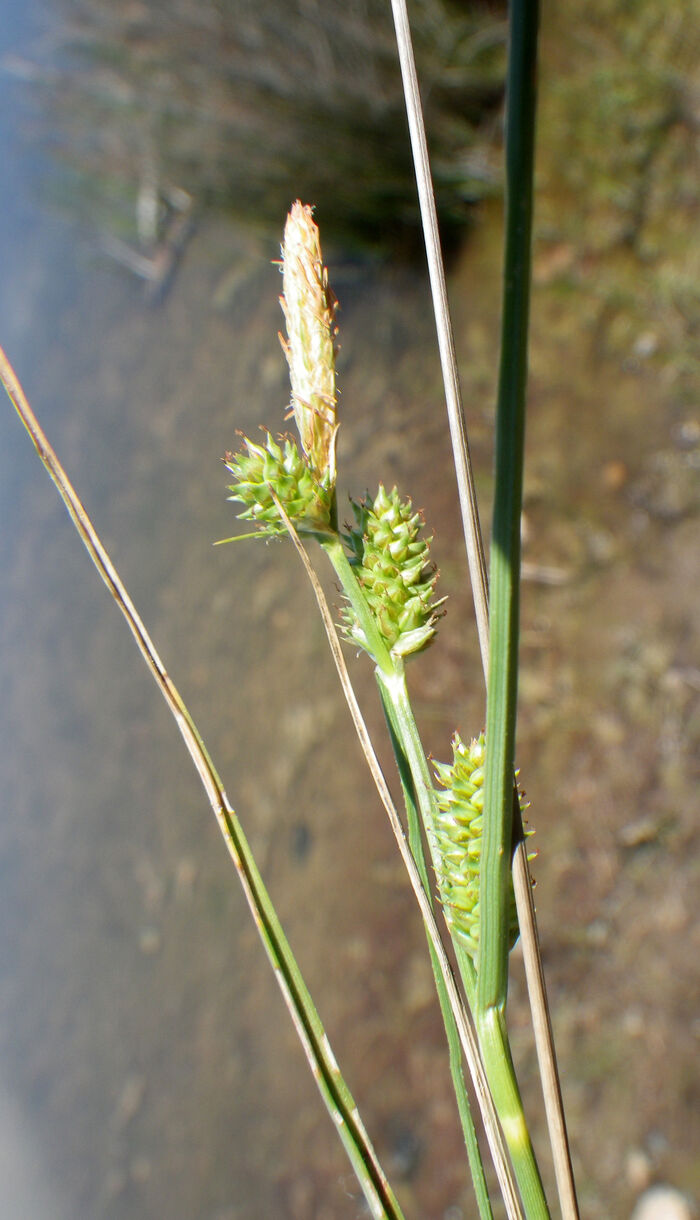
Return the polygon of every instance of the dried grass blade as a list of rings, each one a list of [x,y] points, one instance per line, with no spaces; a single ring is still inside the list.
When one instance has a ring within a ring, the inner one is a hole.
[[[525,841],[521,841],[516,847],[513,859],[513,878],[534,1033],[537,1048],[555,1046],[537,928],[532,881],[530,875]],[[539,1061],[544,1101],[551,1138],[552,1155],[563,1220],[578,1220],[579,1215],[558,1070],[555,1055],[540,1055]]]
[[[481,653],[484,665],[488,666],[488,589],[487,570],[461,392],[439,235],[434,191],[429,161],[425,128],[407,10],[405,0],[392,0],[392,5],[424,235],[449,424],[458,485],[461,514],[474,600]]]

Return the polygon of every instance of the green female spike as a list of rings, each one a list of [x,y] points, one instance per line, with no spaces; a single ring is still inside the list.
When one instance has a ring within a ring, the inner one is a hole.
[[[467,746],[456,733],[453,739],[453,764],[434,763],[434,769],[441,788],[437,793],[437,813],[434,824],[437,847],[436,871],[440,895],[446,920],[452,936],[463,946],[476,968],[478,958],[480,915],[480,874],[483,833],[485,742],[483,733]],[[518,937],[518,923],[512,881],[510,889],[509,949],[513,947]]]
[[[393,657],[404,657],[423,649],[434,639],[441,602],[433,598],[438,573],[430,559],[429,545],[431,540],[419,537],[423,524],[421,514],[414,511],[410,500],[402,501],[395,486],[388,494],[381,484],[373,502],[368,496],[361,502],[352,501],[355,523],[345,538],[357,579],[384,643]],[[343,628],[348,639],[372,654],[372,647],[354,609],[347,606],[343,613]]]
[[[282,504],[287,514],[300,534],[325,534],[329,532],[333,500],[333,489],[317,480],[291,438],[282,438],[279,444],[266,432],[264,444],[257,444],[244,436],[243,441],[244,448],[237,454],[227,454],[224,460],[227,468],[234,478],[229,499],[244,505],[244,510],[238,514],[240,519],[254,522],[261,537],[286,534],[272,492]]]

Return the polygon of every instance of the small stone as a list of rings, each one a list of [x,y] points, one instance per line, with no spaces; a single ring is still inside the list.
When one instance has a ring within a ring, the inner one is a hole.
[[[620,490],[624,487],[628,480],[629,474],[628,468],[624,461],[617,459],[612,459],[605,463],[602,469],[602,479],[604,487],[609,491],[616,492]]]
[[[618,835],[618,841],[623,847],[634,848],[649,844],[657,840],[659,832],[658,820],[650,816],[644,816],[627,823],[621,828]]]
[[[637,1148],[632,1148],[627,1155],[625,1165],[626,1177],[631,1189],[638,1193],[647,1189],[650,1183],[652,1167],[650,1159],[644,1150]]]
[[[594,563],[608,563],[616,556],[616,542],[614,536],[606,530],[599,529],[587,531],[586,540],[589,556]]]
[[[688,1200],[681,1192],[668,1185],[656,1185],[645,1191],[638,1200],[632,1213],[631,1220],[692,1220],[692,1213]]]
[[[628,1008],[623,1012],[621,1024],[624,1031],[627,1036],[637,1038],[643,1035],[645,1028],[645,1022],[643,1013],[638,1008]],[[640,1189],[644,1183],[641,1183],[638,1188]]]
[[[672,435],[674,441],[679,448],[686,449],[693,448],[700,444],[700,420],[689,418],[680,423],[673,431]]]
[[[589,924],[585,934],[589,944],[595,947],[601,947],[606,944],[610,931],[608,923],[602,919],[596,919]]]
[[[653,331],[645,331],[636,338],[633,348],[634,355],[640,358],[647,358],[655,354],[658,349],[659,343],[658,337]]]

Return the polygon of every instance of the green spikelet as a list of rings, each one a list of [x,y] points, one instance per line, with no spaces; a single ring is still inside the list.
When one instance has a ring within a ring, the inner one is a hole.
[[[435,635],[438,609],[442,602],[433,600],[437,573],[429,555],[429,539],[419,538],[422,525],[421,515],[413,512],[411,500],[401,501],[396,487],[388,494],[381,485],[373,502],[367,497],[361,502],[351,501],[356,522],[346,537],[357,576],[380,632],[391,652],[400,657],[426,648]],[[367,649],[365,635],[351,608],[347,606],[343,612],[344,631],[350,641]]]
[[[257,444],[244,436],[243,441],[244,448],[236,454],[227,454],[225,460],[226,467],[234,477],[234,483],[228,488],[232,493],[228,499],[244,504],[244,510],[238,514],[239,519],[254,521],[261,536],[283,535],[286,531],[271,493],[272,488],[299,532],[314,533],[327,533],[329,529],[333,496],[333,488],[318,482],[303,459],[294,440],[287,438],[279,445],[270,434],[266,432],[264,444]]]
[[[444,791],[437,791],[438,815],[435,826],[439,863],[437,867],[439,889],[446,920],[452,935],[468,952],[476,969],[478,956],[480,916],[479,900],[480,888],[479,874],[481,859],[483,824],[483,797],[485,746],[483,733],[467,747],[456,733],[453,739],[453,765],[434,763],[437,778]],[[518,925],[514,894],[511,882],[510,903],[510,949],[518,938]]]

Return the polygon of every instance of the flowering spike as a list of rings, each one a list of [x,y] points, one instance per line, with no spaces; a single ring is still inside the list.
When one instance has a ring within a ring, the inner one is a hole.
[[[438,608],[443,602],[433,600],[437,573],[429,557],[429,540],[418,537],[422,527],[421,515],[413,512],[411,500],[401,502],[396,487],[389,494],[381,484],[373,502],[367,497],[361,502],[352,501],[355,522],[346,538],[358,579],[381,634],[394,656],[404,656],[425,648],[435,635]],[[367,649],[364,633],[350,606],[343,609],[343,627],[348,640]]]
[[[282,252],[283,294],[280,300],[287,324],[287,340],[280,336],[289,366],[292,393],[291,403],[303,450],[313,474],[319,482],[332,489],[336,480],[336,447],[335,328],[334,320],[337,302],[329,286],[327,268],[323,265],[318,228],[313,219],[313,209],[295,201],[286,222]]]
[[[464,947],[477,968],[480,924],[480,873],[483,827],[483,794],[485,755],[485,741],[483,733],[467,747],[456,733],[453,739],[453,764],[434,763],[436,777],[443,790],[437,792],[438,815],[434,824],[438,856],[437,879],[446,921],[454,938]],[[514,893],[511,881],[510,892],[510,948],[514,945],[519,933]]]

